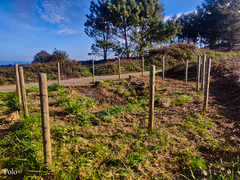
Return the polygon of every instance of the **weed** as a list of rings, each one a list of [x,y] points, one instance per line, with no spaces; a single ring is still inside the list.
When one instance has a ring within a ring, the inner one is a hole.
[[[146,156],[145,156],[141,153],[131,153],[129,156],[129,165],[134,166],[138,165],[136,164],[141,164],[146,160]]]
[[[77,102],[73,101],[69,103],[68,104],[66,107],[64,112],[67,114],[77,114],[80,110],[82,108],[81,104],[80,104]]]
[[[56,91],[63,89],[63,87],[57,83],[53,83],[53,84],[48,86],[48,90],[49,92]]]
[[[3,104],[3,105],[7,105],[11,110],[11,111],[15,111],[19,110],[18,105],[19,107],[18,100],[18,99],[16,91],[8,93],[4,93],[0,94],[0,98],[4,101],[6,102],[4,103]]]
[[[115,80],[113,79],[108,79],[103,81],[107,82],[113,82]]]
[[[59,90],[57,93],[57,96],[62,96],[66,93],[62,90]]]
[[[85,127],[88,125],[89,125],[90,121],[94,121],[95,123],[95,124],[99,124],[97,123],[96,122],[98,122],[93,120],[95,120],[95,118],[93,114],[88,112],[84,112],[84,111],[82,112],[77,114],[75,118],[75,122],[79,125]]]
[[[182,95],[180,96],[176,99],[171,101],[172,104],[178,106],[185,104],[183,103],[188,103],[191,99],[192,98],[186,95]]]
[[[187,93],[185,92],[177,91],[177,94],[180,95],[187,95]]]
[[[178,162],[179,164],[183,169],[184,174],[188,174],[188,176],[190,176],[195,179],[195,176],[197,176],[201,175],[201,169],[206,169],[206,161],[201,158],[201,157],[196,154],[190,149],[186,148],[188,149],[183,150],[178,156]],[[186,168],[187,167],[189,168]]]
[[[36,92],[40,89],[36,87],[31,87],[27,89],[26,88],[26,93],[32,92]]]
[[[60,106],[70,102],[72,100],[70,98],[64,97],[58,97],[56,98],[57,102],[57,106],[58,104]]]
[[[97,104],[97,101],[90,98],[84,97],[86,96],[79,95],[74,97],[78,100],[74,101],[71,101],[68,103],[67,104],[64,112],[67,114],[76,114],[80,112],[80,110],[81,110],[86,107],[92,107]],[[65,101],[67,101],[66,98]]]

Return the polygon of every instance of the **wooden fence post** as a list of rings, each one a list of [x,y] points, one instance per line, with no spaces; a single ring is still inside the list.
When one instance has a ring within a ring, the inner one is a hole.
[[[142,55],[142,76],[144,76],[144,57]]]
[[[95,82],[95,72],[94,63],[94,59],[92,59],[93,73],[92,71],[93,78],[93,82]]]
[[[60,86],[60,65],[59,61],[57,65],[58,73],[58,83]]]
[[[14,65],[15,69],[15,75],[16,89],[18,99],[18,103],[20,107],[22,101],[21,100],[21,95],[20,82],[19,77],[18,64],[16,64]]]
[[[205,87],[205,72],[206,66],[205,68],[206,64],[206,55],[203,55],[202,67],[202,71],[200,72],[202,72],[201,76],[202,74],[201,81],[202,81],[201,84],[201,90],[204,91]]]
[[[41,108],[42,126],[43,143],[44,155],[44,161],[47,166],[51,165],[51,149],[50,130],[49,115],[48,100],[47,81],[46,74],[44,73],[40,73],[39,76],[39,86],[40,94]]]
[[[149,125],[148,123],[149,130],[152,130],[153,129],[154,113],[154,102],[155,86],[155,67],[156,66],[152,65],[150,67],[150,90],[149,99],[150,97],[149,102]]]
[[[209,58],[207,62],[207,78],[205,82],[204,97],[204,103],[203,112],[206,112],[208,108],[208,104],[209,92],[210,76],[211,64],[211,59]]]
[[[201,60],[201,56],[198,56],[197,70],[197,81],[196,90],[199,91],[200,85],[200,66]]]
[[[188,79],[188,60],[186,60],[185,65],[185,82],[187,85]]]
[[[166,78],[165,77],[165,54],[162,59],[162,79]]]
[[[23,67],[19,67],[19,72],[20,82],[21,94],[22,98],[23,110],[24,114],[24,118],[28,118],[29,117],[27,103],[26,93],[25,86],[24,76],[23,71]]]
[[[121,71],[120,58],[118,58],[118,62],[119,72],[119,79],[121,79]]]

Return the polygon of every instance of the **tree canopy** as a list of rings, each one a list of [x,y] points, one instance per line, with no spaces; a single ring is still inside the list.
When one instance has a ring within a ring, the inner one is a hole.
[[[131,54],[135,54],[137,53],[141,55],[145,49],[154,43],[159,43],[168,42],[179,32],[180,28],[180,24],[176,23],[176,18],[165,22],[163,19],[163,5],[156,0],[97,0],[98,4],[92,1],[90,7],[90,13],[87,17],[87,21],[85,23],[85,31],[87,35],[95,40],[95,42],[92,46],[92,52],[99,56],[103,56],[106,60],[108,53],[106,52],[115,52],[116,55],[129,57]]]
[[[59,50],[55,49],[52,54],[49,54],[47,51],[43,50],[39,52],[35,55],[34,56],[34,61],[33,59],[32,63],[36,63],[40,62],[45,63],[53,61],[55,61],[68,60],[68,56],[66,52],[66,51]]]
[[[171,42],[171,40],[178,36],[178,41],[190,43],[198,43],[207,45],[211,47],[218,46],[224,46],[230,49],[236,45],[240,44],[240,0],[206,0],[194,11],[182,15],[178,18],[175,16],[165,21],[163,16],[164,6],[157,0],[98,0],[96,4],[93,0],[91,3],[90,12],[85,23],[85,31],[88,36],[94,39],[95,43],[92,46],[92,52],[98,56],[102,56],[105,60],[110,53],[114,52],[115,55],[128,57],[131,55],[137,54],[142,55],[146,49],[152,46]]]
[[[33,59],[35,59],[31,62],[33,63],[40,62],[49,62],[51,58],[51,55],[47,52],[44,50],[42,50],[39,52],[35,55],[34,55]]]
[[[111,18],[109,14],[110,13],[107,7],[108,0],[98,0],[98,4],[93,1],[91,1],[90,10],[90,14],[85,16],[88,18],[84,25],[85,27],[85,32],[89,37],[93,38],[95,42],[91,47],[93,53],[98,56],[103,56],[104,60],[106,60],[108,56],[112,51],[113,47],[113,44],[111,40],[113,38],[112,27],[110,22],[110,18]]]
[[[177,35],[182,41],[187,40],[187,42],[195,42],[193,43],[199,42],[207,44],[211,47],[218,46],[228,46],[230,50],[234,45],[240,44],[240,11],[239,13],[240,5],[240,0],[205,0],[201,6],[197,7],[197,11],[195,11],[185,15],[183,15],[178,19],[182,24],[184,28],[183,28],[182,32]]]

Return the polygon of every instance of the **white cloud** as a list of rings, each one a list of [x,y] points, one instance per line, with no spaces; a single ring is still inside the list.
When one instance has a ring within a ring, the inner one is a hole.
[[[41,18],[44,20],[53,24],[58,24],[69,23],[69,20],[66,14],[66,12],[69,6],[69,3],[65,0],[40,0],[40,1],[37,6],[38,8],[38,13],[39,13]]]
[[[165,16],[164,19],[164,21],[166,21],[172,18],[174,15],[168,15],[170,16]],[[183,13],[179,13],[175,15],[177,16],[178,19]]]
[[[75,34],[77,31],[73,29],[64,29],[57,31],[57,34],[64,35],[66,35]]]
[[[70,1],[66,0],[38,0],[37,5],[38,12],[40,16],[43,20],[52,24],[56,24],[59,25],[60,30],[56,31],[57,34],[66,35],[73,34],[77,32],[77,31],[72,28],[71,25],[71,21],[68,16],[67,14],[71,13],[70,12],[70,5],[71,7]]]

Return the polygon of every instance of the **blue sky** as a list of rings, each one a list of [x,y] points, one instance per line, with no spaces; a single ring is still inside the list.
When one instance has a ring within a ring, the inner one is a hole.
[[[31,62],[34,55],[42,50],[45,50],[51,54],[55,48],[66,51],[70,59],[85,60],[92,58],[87,54],[92,51],[90,48],[93,40],[86,35],[84,31],[84,23],[86,20],[86,14],[89,13],[90,0],[0,0],[0,65],[18,62]],[[175,14],[186,13],[195,10],[197,6],[202,4],[203,0],[161,0],[165,8],[164,13],[166,18]]]

